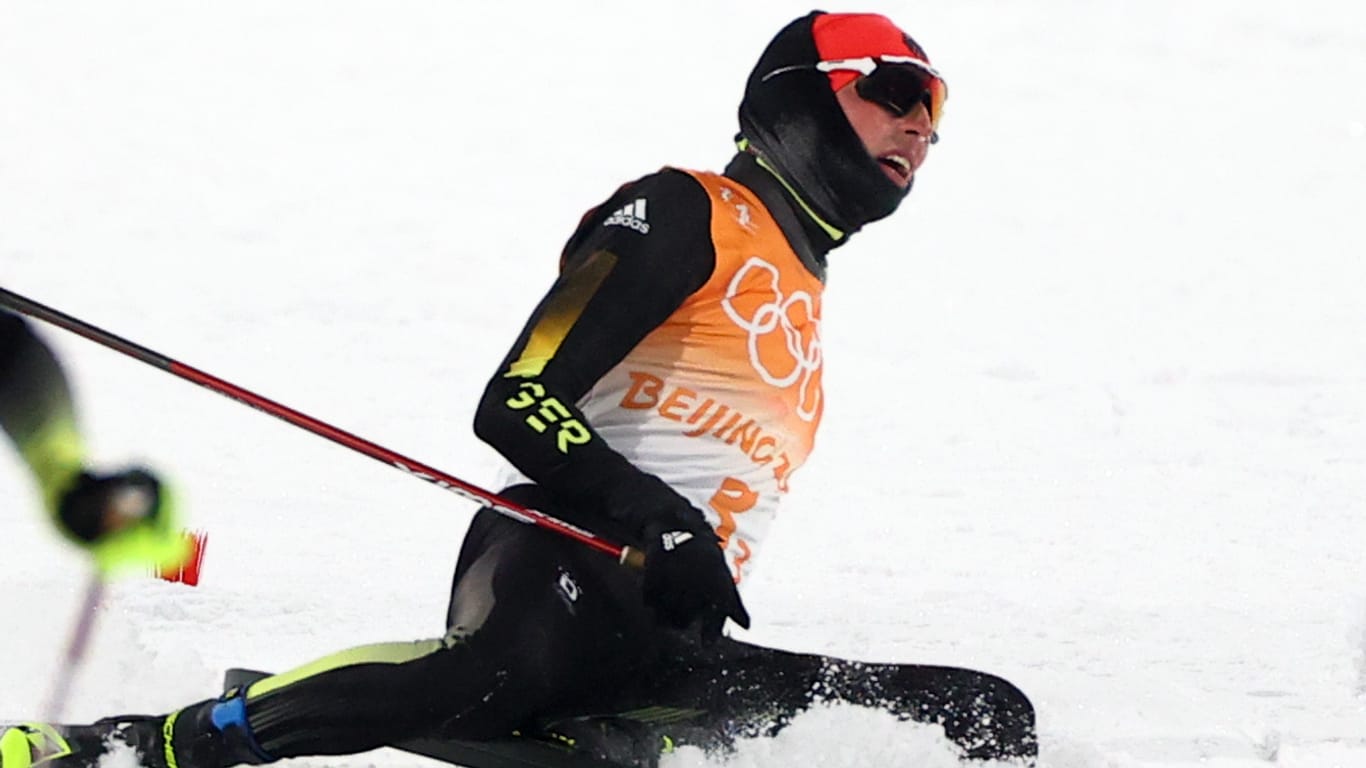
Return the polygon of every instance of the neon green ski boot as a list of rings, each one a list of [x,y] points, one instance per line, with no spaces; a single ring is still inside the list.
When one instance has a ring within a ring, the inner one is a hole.
[[[56,728],[43,723],[26,723],[11,727],[0,736],[0,768],[27,768],[49,764],[58,759],[72,754],[71,746]]]
[[[103,757],[128,750],[130,759],[124,764],[135,764],[149,768],[168,768],[164,755],[162,728],[165,718],[141,716],[127,716],[107,719],[88,725],[54,725],[39,723],[25,723],[10,728],[0,738],[0,768],[97,768]]]

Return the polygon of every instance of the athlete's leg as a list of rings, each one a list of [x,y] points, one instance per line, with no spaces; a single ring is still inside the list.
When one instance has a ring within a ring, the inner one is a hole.
[[[681,645],[668,655],[672,661],[659,667],[664,674],[653,680],[654,690],[633,693],[640,701],[651,700],[655,707],[678,712],[695,711],[700,714],[670,727],[679,740],[711,747],[724,746],[736,736],[771,735],[787,725],[795,716],[818,702],[844,702],[883,710],[905,719],[942,725],[947,737],[963,748],[965,756],[973,759],[1032,758],[1037,754],[1034,707],[1018,688],[1000,677],[971,669],[923,665],[875,664],[773,649],[724,638],[713,646]]]
[[[556,534],[484,512],[477,517],[463,548],[451,613],[454,624],[442,639],[379,644],[349,649],[158,718],[118,718],[88,732],[72,732],[73,739],[111,734],[136,747],[147,765],[212,768],[298,756],[355,753],[414,737],[439,734],[468,739],[496,738],[533,723],[582,696],[622,685],[651,652],[653,627],[640,602],[638,578],[609,557]]]
[[[442,640],[359,648],[253,684],[245,692],[245,711],[250,730],[264,753],[274,757],[355,752],[417,735],[442,734],[471,740],[504,736],[581,697],[622,685],[653,651],[653,625],[640,602],[638,578],[609,557],[556,534],[482,510],[472,524],[462,550],[448,618],[449,630]]]

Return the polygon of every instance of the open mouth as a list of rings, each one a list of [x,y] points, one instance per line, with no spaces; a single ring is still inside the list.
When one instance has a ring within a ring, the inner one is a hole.
[[[876,159],[890,179],[900,186],[904,186],[910,181],[912,170],[910,160],[901,155],[897,154],[887,154]]]

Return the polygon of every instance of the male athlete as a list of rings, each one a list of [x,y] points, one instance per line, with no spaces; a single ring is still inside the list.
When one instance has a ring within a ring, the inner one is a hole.
[[[722,636],[725,621],[750,625],[741,594],[792,475],[808,460],[823,410],[821,320],[827,256],[863,227],[895,212],[936,139],[947,88],[922,48],[882,15],[812,13],[788,24],[767,47],[748,80],[739,112],[738,151],[722,173],[666,168],[625,185],[586,215],[561,252],[559,275],[491,378],[477,410],[474,429],[517,470],[505,496],[645,551],[647,564],[638,574],[568,539],[482,510],[469,527],[458,562],[444,637],[351,649],[159,717],[120,717],[90,728],[12,730],[3,768],[22,768],[33,754],[71,751],[57,765],[91,765],[109,742],[135,747],[143,766],[213,768],[306,755],[354,753],[423,736],[465,740],[540,739],[617,765],[654,766],[671,743],[723,744],[734,735],[773,732],[818,695],[892,709],[904,717],[940,723],[970,758],[1033,757],[1033,710],[1022,693],[1001,679],[967,670],[907,666],[899,673],[873,665],[834,670],[812,658],[748,645]]]

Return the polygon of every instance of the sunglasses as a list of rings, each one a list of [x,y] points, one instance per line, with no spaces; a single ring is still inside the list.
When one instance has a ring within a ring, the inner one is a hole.
[[[860,98],[883,107],[896,117],[903,117],[913,111],[918,104],[925,104],[930,118],[932,131],[931,142],[938,142],[937,130],[948,94],[947,86],[939,72],[921,59],[909,56],[893,55],[819,61],[814,65],[800,65],[780,68],[764,76],[764,80],[787,71],[813,68],[821,72],[852,71],[862,75],[855,82],[855,89]]]

